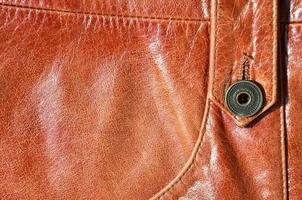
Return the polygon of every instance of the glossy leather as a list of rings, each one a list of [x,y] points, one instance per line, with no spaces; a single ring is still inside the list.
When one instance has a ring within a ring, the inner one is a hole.
[[[237,1],[219,0],[96,0],[0,0],[0,199],[149,199],[211,200],[215,199],[302,199],[302,120],[300,112],[302,108],[301,84],[302,0],[278,0],[278,36],[274,35],[273,10],[272,0]],[[223,104],[216,100],[222,98],[228,84],[237,80],[236,76],[243,52],[251,43],[257,48],[248,48],[253,58],[252,78],[264,87],[267,107],[257,117],[250,119],[238,119],[226,111]],[[213,6],[218,6],[217,13],[223,11],[222,20],[213,25]],[[220,45],[214,46],[213,27],[223,30],[214,40]],[[231,25],[234,29],[224,29],[226,24]],[[220,52],[218,58],[213,55],[214,51]],[[213,71],[213,61],[219,63]],[[279,58],[273,56],[274,48]]]

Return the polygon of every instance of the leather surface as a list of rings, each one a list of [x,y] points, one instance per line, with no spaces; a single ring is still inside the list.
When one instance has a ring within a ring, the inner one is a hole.
[[[1,6],[0,16],[1,88],[0,110],[1,125],[0,196],[4,198],[21,199],[75,199],[132,199],[149,198],[170,182],[179,172],[189,158],[198,136],[205,104],[208,73],[209,35],[208,22],[203,20],[171,20],[124,17],[113,17],[32,9],[9,6]]]
[[[301,84],[302,0],[279,0],[278,68],[273,68],[273,0],[235,1],[219,0],[211,1],[203,0],[181,1],[169,0],[152,1],[142,0],[100,0],[94,1],[48,0],[0,0],[0,199],[143,199],[184,200],[301,199],[302,195],[302,120],[300,112],[302,108]],[[246,126],[238,126],[238,121],[208,94],[215,93],[221,100],[228,82],[237,81],[242,55],[248,48],[254,59],[251,77],[263,86],[269,107]],[[213,6],[219,7],[224,13],[218,24],[222,34],[217,36],[218,45],[214,49],[221,53],[219,57],[210,56],[213,52]],[[214,79],[212,66],[217,59],[219,70]],[[231,24],[233,28],[223,29]]]
[[[265,1],[240,1],[218,0],[213,2],[212,11],[212,37],[213,47],[211,50],[213,62],[213,71],[211,75],[211,84],[213,84],[210,95],[212,100],[220,106],[224,111],[229,113],[236,121],[239,126],[245,126],[272,106],[276,102],[277,78],[277,64],[276,60],[277,56],[277,10],[277,0]],[[230,113],[226,107],[225,102],[225,94],[229,86],[239,80],[247,80],[252,81],[260,85],[263,91],[265,104],[262,109],[257,115],[250,117],[240,118]]]
[[[302,39],[302,23],[296,22],[284,27],[284,43],[287,44],[287,50],[283,57],[287,66],[286,71],[283,73],[287,75],[287,86],[286,109],[286,114],[288,149],[288,164],[289,186],[289,199],[300,199],[302,196],[302,137],[301,131],[302,129],[302,120],[301,116],[302,102],[301,90],[302,84],[302,79],[301,75],[302,71],[301,67],[302,59],[301,55],[302,55],[301,45]],[[302,9],[301,4],[299,9]]]
[[[191,1],[183,0],[159,0],[161,1],[153,0],[80,0],[76,1],[72,0],[0,0],[1,3],[11,5],[16,5],[26,7],[38,8],[61,11],[68,11],[84,13],[92,13],[104,15],[115,16],[144,17],[148,18],[185,19],[196,20],[198,21],[202,19],[209,19],[210,15],[209,4],[209,0],[189,0]]]

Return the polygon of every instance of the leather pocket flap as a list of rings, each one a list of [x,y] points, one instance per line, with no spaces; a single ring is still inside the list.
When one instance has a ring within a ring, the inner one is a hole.
[[[222,110],[231,115],[239,126],[243,126],[247,125],[256,118],[275,104],[277,97],[277,37],[278,33],[277,22],[277,0],[258,0],[254,1],[248,0],[242,1],[214,0],[212,5],[211,38],[211,92],[210,97],[212,101],[220,106]],[[264,99],[264,103],[261,110],[255,115],[248,117],[238,117],[228,110],[225,101],[225,94],[230,85],[241,80],[249,80],[257,83],[262,88]]]

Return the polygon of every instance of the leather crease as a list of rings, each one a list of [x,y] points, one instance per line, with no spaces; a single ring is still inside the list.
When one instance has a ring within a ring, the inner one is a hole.
[[[178,200],[274,200],[299,199],[302,194],[302,144],[301,123],[302,95],[301,90],[302,74],[302,5],[300,0],[139,0],[0,0],[0,199],[69,199],[140,200],[145,199]],[[243,79],[255,82],[261,87],[265,99],[263,109],[253,117],[238,117],[230,113],[225,104],[225,95],[230,85]]]

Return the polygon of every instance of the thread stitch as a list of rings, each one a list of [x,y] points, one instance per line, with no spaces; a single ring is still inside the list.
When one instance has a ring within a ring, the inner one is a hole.
[[[56,9],[50,8],[34,7],[19,5],[10,4],[4,3],[0,3],[0,6],[4,7],[17,8],[21,9],[34,10],[46,12],[56,12],[60,14],[71,14],[90,15],[99,16],[111,18],[113,17],[131,19],[151,20],[158,21],[169,21],[188,22],[196,22],[194,23],[203,22],[209,22],[209,20],[207,19],[190,18],[172,17],[167,16],[167,17],[146,16],[140,15],[133,15],[123,14],[125,15],[119,14],[110,14],[94,12],[81,12],[72,10]]]

